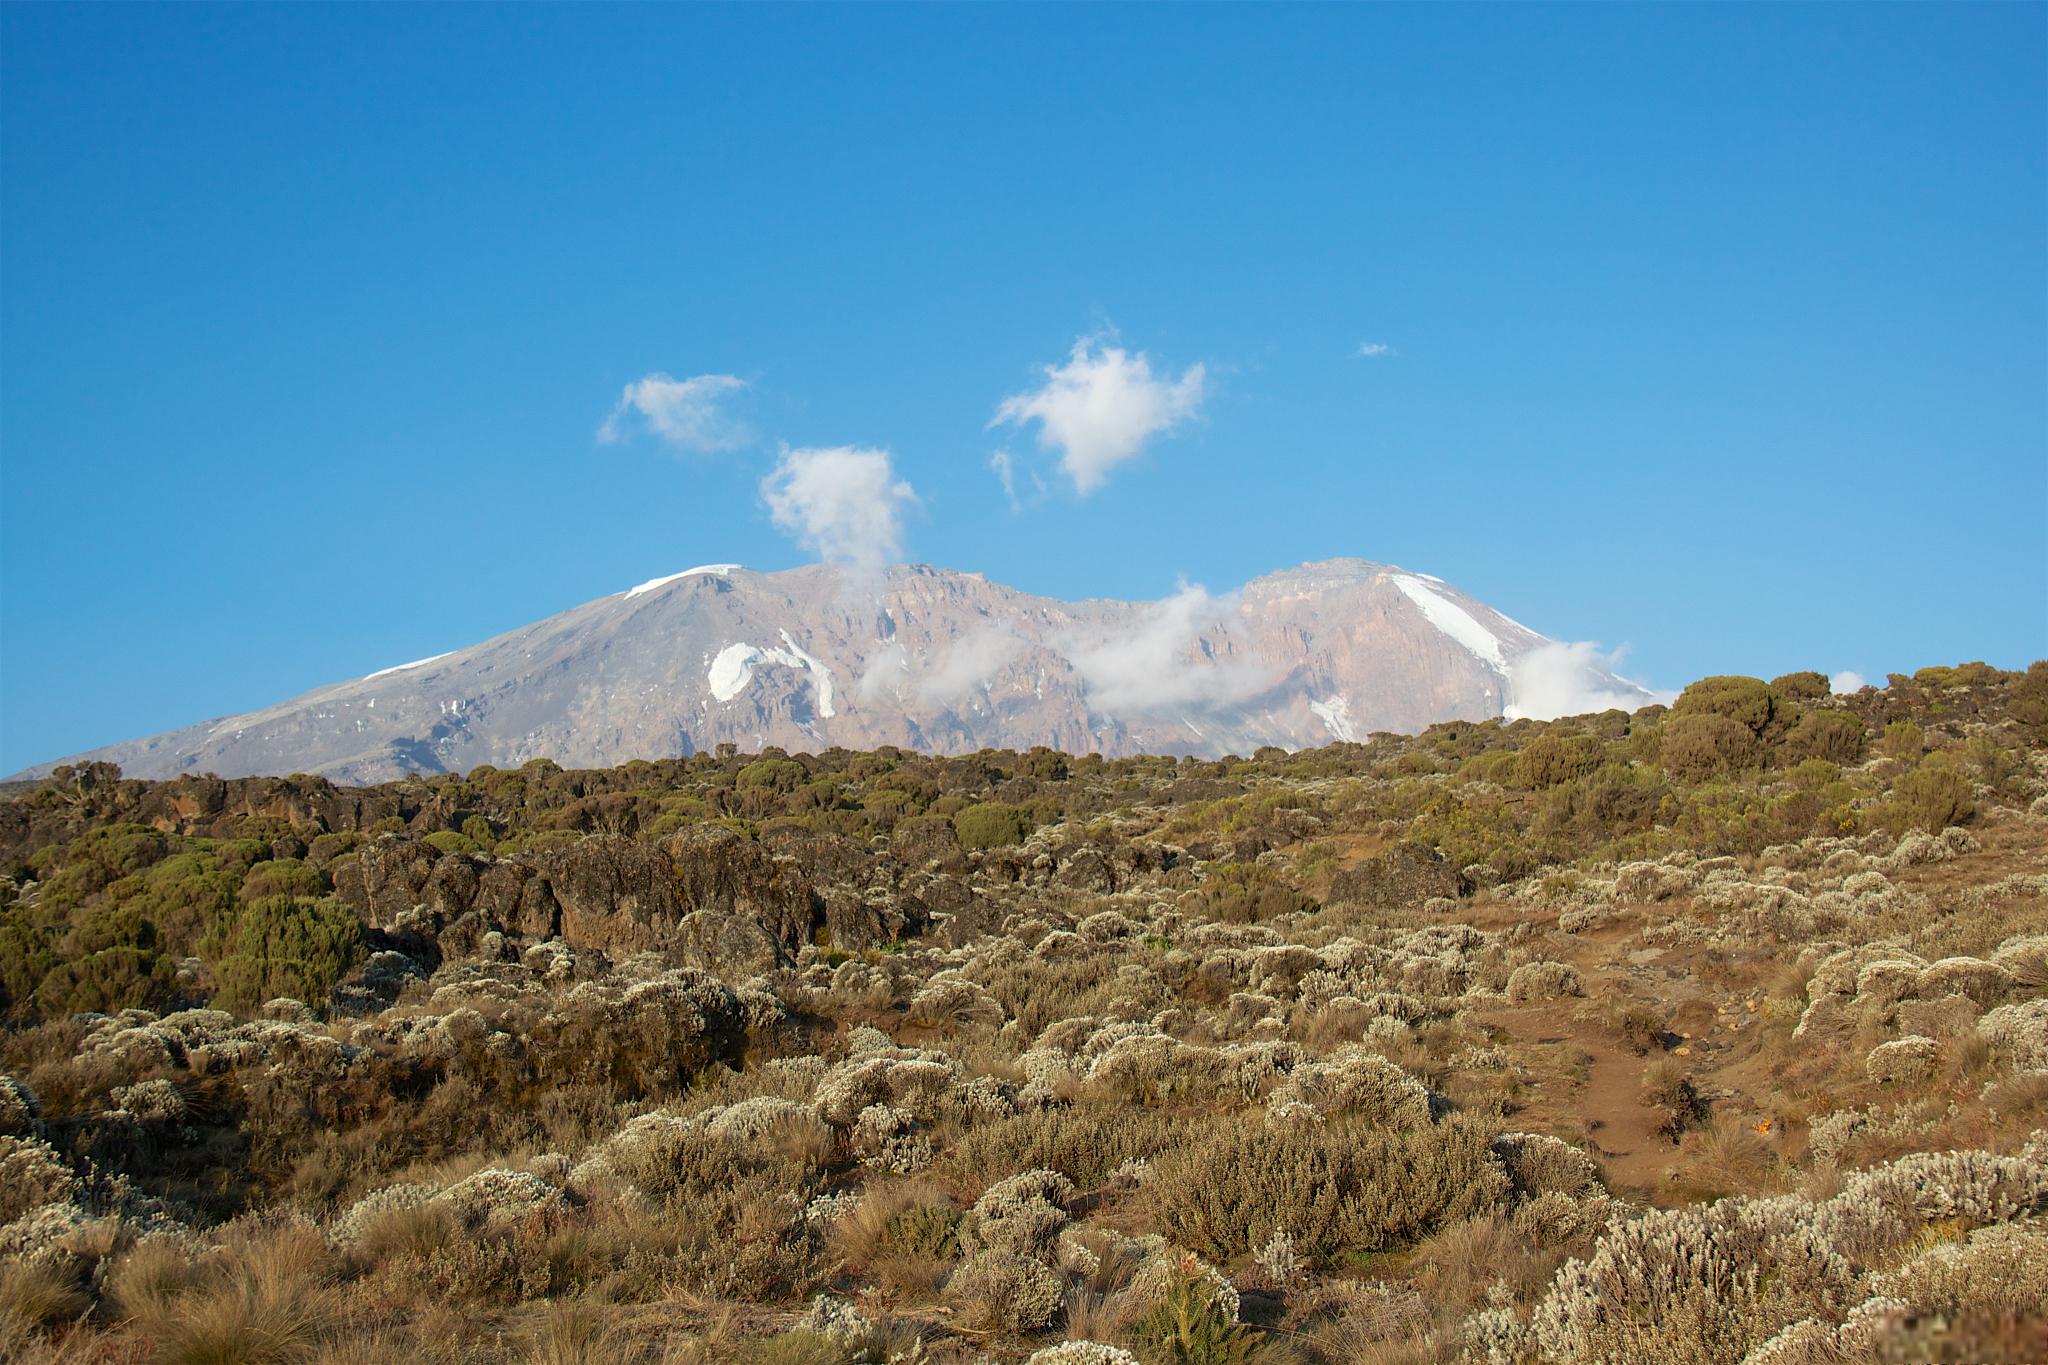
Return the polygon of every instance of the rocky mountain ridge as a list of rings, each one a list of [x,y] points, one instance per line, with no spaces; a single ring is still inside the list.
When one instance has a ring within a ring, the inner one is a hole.
[[[768,574],[716,563],[665,576],[467,648],[318,689],[269,707],[91,751],[67,761],[112,761],[133,777],[309,772],[355,783],[548,758],[572,767],[686,755],[730,742],[743,750],[899,747],[941,753],[1043,745],[1071,752],[1224,754],[1362,740],[1372,731],[1414,732],[1438,721],[1514,714],[1529,662],[1563,648],[1435,577],[1362,560],[1340,558],[1267,575],[1224,597],[1190,587],[1160,602],[1064,601],[1019,592],[971,573],[905,564],[866,579],[823,564]],[[1641,706],[1652,694],[1596,668],[1588,678],[1596,694]]]

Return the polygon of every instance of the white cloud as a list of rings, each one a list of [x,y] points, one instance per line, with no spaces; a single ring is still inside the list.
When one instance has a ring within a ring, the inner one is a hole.
[[[1603,652],[1594,642],[1544,642],[1513,660],[1509,667],[1509,703],[1503,711],[1508,719],[1552,720],[1562,716],[1583,715],[1617,708],[1629,712],[1654,703],[1669,703],[1677,694],[1656,691],[1621,677],[1614,672],[1623,651]]]
[[[746,382],[732,375],[706,374],[679,380],[658,371],[626,385],[617,403],[597,432],[598,443],[608,444],[623,440],[636,429],[644,429],[678,451],[707,452],[735,449],[752,441],[752,433],[745,424],[725,410],[724,403],[747,386]]]
[[[1362,358],[1379,358],[1395,354],[1394,349],[1391,345],[1381,342],[1362,342],[1357,347],[1355,355]]]
[[[1018,510],[1020,506],[1015,487],[1015,473],[1012,459],[1007,450],[999,450],[992,453],[989,459],[989,466],[997,476],[1012,510]]]
[[[988,684],[993,675],[1024,653],[1028,646],[1022,638],[998,625],[986,624],[954,641],[942,664],[935,668],[917,666],[900,642],[893,642],[875,656],[859,681],[858,694],[867,702],[886,694],[901,699],[907,694],[928,705],[951,706]]]
[[[1170,430],[1199,413],[1206,375],[1202,364],[1191,365],[1177,380],[1154,376],[1148,358],[1089,337],[1077,340],[1066,363],[1044,367],[1048,382],[1040,389],[1004,399],[989,426],[1039,421],[1038,441],[1044,449],[1059,451],[1061,468],[1078,494],[1087,495],[1103,483],[1110,469],[1137,456],[1151,437]]]
[[[917,677],[915,686],[919,696],[927,702],[950,705],[984,685],[991,676],[1024,652],[1025,641],[998,626],[989,625],[968,633],[955,643],[943,665]]]
[[[892,642],[869,658],[867,666],[857,679],[855,691],[858,698],[864,703],[872,703],[886,696],[901,697],[904,683],[910,668],[908,653],[899,642]]]
[[[1833,675],[1830,681],[1831,691],[1835,694],[1853,694],[1866,686],[1866,680],[1861,674],[1854,671],[1844,670]]]
[[[1249,699],[1273,684],[1273,676],[1255,664],[1215,658],[1196,644],[1200,632],[1224,623],[1237,609],[1236,594],[1215,598],[1199,585],[1184,585],[1171,597],[1150,605],[1136,627],[1101,640],[1065,643],[1064,652],[1081,676],[1091,709],[1106,715],[1174,709],[1221,706]]]
[[[847,565],[865,572],[878,572],[901,556],[903,512],[919,503],[910,483],[896,479],[889,454],[886,450],[840,447],[817,449],[784,449],[776,469],[762,481],[761,492],[775,525],[826,561]]]

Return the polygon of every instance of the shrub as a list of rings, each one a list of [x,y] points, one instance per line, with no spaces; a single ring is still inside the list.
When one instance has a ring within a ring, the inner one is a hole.
[[[1587,1261],[1568,1261],[1530,1323],[1543,1359],[1568,1362],[1657,1361],[1666,1365],[1730,1365],[1791,1320],[1830,1313],[1843,1306],[1852,1277],[1850,1264],[1813,1231],[1804,1210],[1734,1199],[1703,1209],[1658,1210],[1609,1229]]]
[[[945,1296],[957,1306],[964,1322],[971,1327],[1018,1332],[1037,1331],[1049,1325],[1061,1309],[1064,1287],[1059,1275],[1041,1261],[1002,1250],[987,1250],[966,1261],[947,1282]]]
[[[998,802],[988,802],[966,807],[953,815],[953,826],[960,844],[968,849],[984,849],[1018,844],[1029,833],[1032,826],[1028,815],[1018,807]]]
[[[1044,1168],[1062,1173],[1082,1189],[1098,1189],[1118,1169],[1131,1161],[1145,1161],[1188,1141],[1188,1124],[1181,1118],[1122,1105],[1105,1105],[1026,1113],[975,1125],[962,1136],[946,1164],[969,1183],[985,1173]]]
[[[218,1004],[226,1009],[249,1010],[274,997],[288,997],[319,1005],[335,982],[363,956],[363,927],[346,904],[331,898],[309,901],[289,896],[272,896],[252,902],[210,936],[208,944],[219,984]]]
[[[1160,1297],[1132,1326],[1131,1339],[1145,1365],[1237,1365],[1252,1360],[1261,1343],[1258,1334],[1237,1321],[1218,1296],[1215,1285],[1207,1276],[1177,1271],[1168,1280]]]
[[[1866,726],[1852,713],[1844,710],[1823,709],[1808,711],[1786,736],[1783,747],[1792,760],[1824,760],[1835,765],[1853,765],[1862,759],[1867,737]]]
[[[1672,717],[1717,716],[1739,724],[1753,736],[1762,737],[1774,729],[1781,730],[1791,723],[1796,710],[1770,686],[1756,678],[1734,675],[1706,677],[1686,687],[1671,707]]]
[[[50,969],[35,988],[36,1009],[46,1018],[60,1018],[80,1012],[114,1013],[127,1008],[160,1006],[169,998],[175,983],[175,963],[153,950],[127,947],[109,947]]]
[[[1675,715],[1664,723],[1657,736],[1657,759],[1661,767],[1683,781],[1696,783],[1750,767],[1757,752],[1756,734],[1734,718],[1715,713]]]
[[[1285,884],[1271,869],[1254,864],[1228,863],[1214,867],[1203,886],[1204,900],[1210,916],[1227,923],[1258,923],[1287,914],[1315,909],[1314,899]]]
[[[1368,1252],[1411,1241],[1445,1220],[1463,1217],[1495,1206],[1505,1196],[1509,1183],[1481,1127],[1455,1116],[1437,1125],[1391,1132],[1340,1122],[1276,1129],[1232,1125],[1160,1160],[1144,1191],[1149,1214],[1169,1240],[1218,1261],[1249,1254],[1279,1232],[1289,1234],[1299,1254],[1323,1261],[1346,1253]]]
[[[1517,966],[1507,979],[1506,992],[1510,1001],[1521,1002],[1539,1001],[1566,996],[1584,996],[1585,990],[1579,973],[1569,964],[1552,961],[1533,961]]]
[[[320,872],[295,859],[286,858],[259,863],[252,867],[244,877],[239,893],[241,901],[248,903],[267,898],[280,896],[307,899],[317,898],[327,891],[326,880]]]
[[[1823,674],[1816,671],[1801,671],[1783,675],[1771,681],[1770,688],[1782,696],[1798,701],[1813,701],[1825,699],[1832,693],[1831,681]]]
[[[1967,823],[1975,814],[1974,785],[1943,756],[1937,755],[1928,759],[1912,771],[1900,777],[1894,785],[1894,799],[1906,822],[1913,827],[1936,833],[1947,827]]]
[[[1901,760],[1908,760],[1920,757],[1926,750],[1924,733],[1919,725],[1911,721],[1901,720],[1888,723],[1881,741],[1881,748],[1886,757]]]
[[[1546,789],[1587,776],[1601,766],[1604,746],[1593,736],[1560,737],[1546,734],[1532,740],[1522,748],[1516,760],[1514,774],[1517,785],[1533,789]]]

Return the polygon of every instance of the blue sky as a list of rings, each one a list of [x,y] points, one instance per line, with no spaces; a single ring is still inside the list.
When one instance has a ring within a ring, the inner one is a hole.
[[[813,558],[773,503],[784,448],[885,450],[902,552],[1056,596],[1163,597],[1184,577],[1219,591],[1300,561],[1351,554],[1438,574],[1552,637],[1629,646],[1626,671],[1666,687],[1709,672],[1890,671],[1975,657],[2020,666],[2048,647],[2048,8],[1957,6],[1200,7],[0,7],[0,770],[266,703],[323,683],[470,643],[653,576],[711,560],[778,569]],[[653,375],[732,378],[673,442],[630,405],[600,441],[624,387]],[[1085,337],[1073,423],[1090,489],[1037,440],[1061,410],[1045,389]],[[989,466],[1006,450],[1021,510]]]

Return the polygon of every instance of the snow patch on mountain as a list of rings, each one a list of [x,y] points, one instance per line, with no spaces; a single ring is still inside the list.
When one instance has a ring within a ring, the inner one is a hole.
[[[737,564],[712,564],[698,566],[641,583],[621,594],[622,598],[628,599],[654,591],[669,584],[694,575],[711,575],[724,576],[744,566]]]
[[[1476,657],[1496,668],[1505,668],[1505,658],[1499,640],[1464,609],[1438,593],[1418,578],[1406,574],[1392,576],[1395,586],[1418,607],[1433,625]]]
[[[714,657],[707,671],[707,684],[714,698],[721,702],[731,701],[752,683],[755,668],[760,665],[779,664],[809,673],[814,679],[818,696],[817,710],[820,716],[829,719],[835,715],[833,681],[829,670],[818,660],[801,649],[784,629],[779,633],[787,648],[761,648],[745,643],[728,644]]]
[[[833,681],[829,670],[820,662],[797,646],[786,629],[782,629],[779,634],[797,662],[811,673],[816,680],[818,693],[818,713],[824,718],[830,719],[836,714],[833,702]]]
[[[447,657],[456,651],[448,651],[440,654],[379,670],[364,676],[362,680],[366,681],[403,671],[421,667]]]
[[[1359,742],[1351,724],[1348,701],[1341,695],[1326,701],[1308,700],[1309,710],[1321,721],[1332,736],[1342,742]]]

